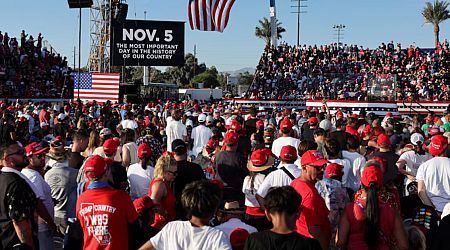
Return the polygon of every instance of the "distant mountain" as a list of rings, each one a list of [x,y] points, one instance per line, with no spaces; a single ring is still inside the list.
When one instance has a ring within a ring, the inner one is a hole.
[[[231,75],[229,76],[236,76],[240,73],[250,72],[248,73],[253,74],[254,74],[255,70],[255,68],[249,67],[247,67],[233,71],[226,71],[222,73],[227,73]]]

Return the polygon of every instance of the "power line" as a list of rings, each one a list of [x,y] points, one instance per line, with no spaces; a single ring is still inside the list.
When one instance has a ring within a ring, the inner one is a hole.
[[[303,11],[300,9],[305,8],[309,6],[303,5],[302,6],[302,2],[307,2],[307,0],[291,0],[291,2],[296,2],[296,5],[291,5],[291,9],[292,8],[296,9],[290,13],[297,14],[297,46],[300,46],[300,14],[304,14],[308,12],[307,11]]]

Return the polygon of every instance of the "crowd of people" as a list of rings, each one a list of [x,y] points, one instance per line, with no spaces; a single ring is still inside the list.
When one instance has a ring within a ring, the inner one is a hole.
[[[239,107],[223,103],[174,102],[169,100],[152,102],[146,105],[81,103],[52,104],[46,103],[0,103],[0,199],[0,249],[159,249],[445,249],[450,242],[446,235],[450,226],[450,151],[448,147],[450,135],[450,115],[440,116],[431,113],[427,117],[400,118],[388,113],[383,118],[374,114],[343,112],[330,113],[325,100],[322,109],[258,111],[254,106],[245,112]]]
[[[448,100],[448,85],[450,81],[450,54],[448,41],[444,40],[436,49],[421,49],[414,44],[405,49],[400,43],[396,44],[392,41],[388,43],[382,43],[377,49],[371,49],[356,45],[338,44],[306,46],[291,46],[282,42],[278,47],[266,47],[257,66],[254,80],[246,94],[246,98],[265,99],[320,99],[324,97],[328,99],[379,100]]]
[[[8,32],[0,33],[0,96],[12,98],[69,98],[74,88],[69,86],[69,69],[67,63],[67,58],[49,51],[47,47],[43,47],[43,37],[40,32],[36,38],[22,30],[20,34],[20,39],[9,36]]]

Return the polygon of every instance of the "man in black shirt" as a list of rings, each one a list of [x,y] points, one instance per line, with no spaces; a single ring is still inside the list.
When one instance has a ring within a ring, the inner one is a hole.
[[[243,154],[238,151],[239,137],[237,133],[233,131],[229,131],[225,136],[224,143],[226,146],[226,150],[218,153],[214,161],[214,168],[216,171],[217,177],[223,181],[225,186],[223,199],[226,203],[226,201],[238,201],[243,207],[244,203],[244,195],[242,192],[242,188],[243,182],[245,178],[248,174],[248,170],[246,166],[247,160]]]
[[[71,150],[69,153],[69,167],[75,168],[76,169],[80,169],[85,159],[86,158],[80,154],[85,151],[88,145],[89,139],[89,135],[86,130],[81,129],[81,130],[76,131],[73,136],[73,142]]]
[[[9,249],[18,244],[22,244],[24,248],[16,248],[19,249],[34,249],[38,247],[37,234],[37,226],[35,222],[35,214],[37,210],[37,199],[35,194],[25,179],[21,177],[20,171],[29,164],[25,154],[25,150],[16,143],[0,147],[0,154],[1,164],[3,167],[0,176],[0,210],[0,244],[0,249]]]
[[[0,145],[5,145],[13,143],[17,140],[16,134],[16,130],[14,124],[14,117],[11,113],[6,113],[3,115],[3,119],[0,120]]]
[[[56,137],[56,136],[60,136],[65,140],[67,136],[69,130],[69,126],[66,121],[68,120],[68,117],[63,113],[62,113],[58,115],[57,120],[58,122],[59,123],[55,124],[54,131],[53,135]]]
[[[247,250],[266,250],[278,249],[282,250],[295,249],[322,249],[319,243],[316,239],[308,238],[295,232],[295,222],[298,217],[300,212],[298,209],[300,206],[302,198],[291,186],[280,187],[272,188],[265,197],[266,218],[274,224],[272,229],[259,232],[250,235],[245,244],[244,249]]]
[[[245,122],[245,128],[247,136],[248,137],[250,138],[251,135],[256,132],[256,123],[259,119],[256,117],[257,115],[256,109],[253,107],[249,109],[250,118],[249,116]]]
[[[197,164],[187,161],[187,147],[185,142],[181,139],[177,139],[172,142],[172,150],[174,154],[174,157],[177,162],[177,175],[175,179],[172,184],[172,189],[174,194],[176,198],[176,202],[175,206],[177,214],[177,219],[185,219],[185,212],[182,206],[181,201],[181,195],[183,190],[185,186],[195,181],[205,179],[204,173],[201,167]]]
[[[346,126],[346,122],[342,119],[340,119],[336,121],[336,131],[334,131],[330,134],[330,138],[334,139],[338,142],[341,149],[343,150],[347,149],[347,140],[350,135],[349,133],[345,132]]]

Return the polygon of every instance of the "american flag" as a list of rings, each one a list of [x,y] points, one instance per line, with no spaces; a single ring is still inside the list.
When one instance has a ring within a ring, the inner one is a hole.
[[[85,101],[85,100],[90,101],[96,100],[98,103],[102,103],[108,100],[112,102],[117,102],[119,97],[119,88],[120,74],[112,73],[80,73],[80,84],[78,84],[78,73],[73,74],[74,82],[74,100],[78,100],[78,90],[80,100]]]
[[[228,23],[230,12],[235,0],[189,0],[188,13],[189,21],[191,29],[194,29],[206,31],[216,31],[223,32]]]

